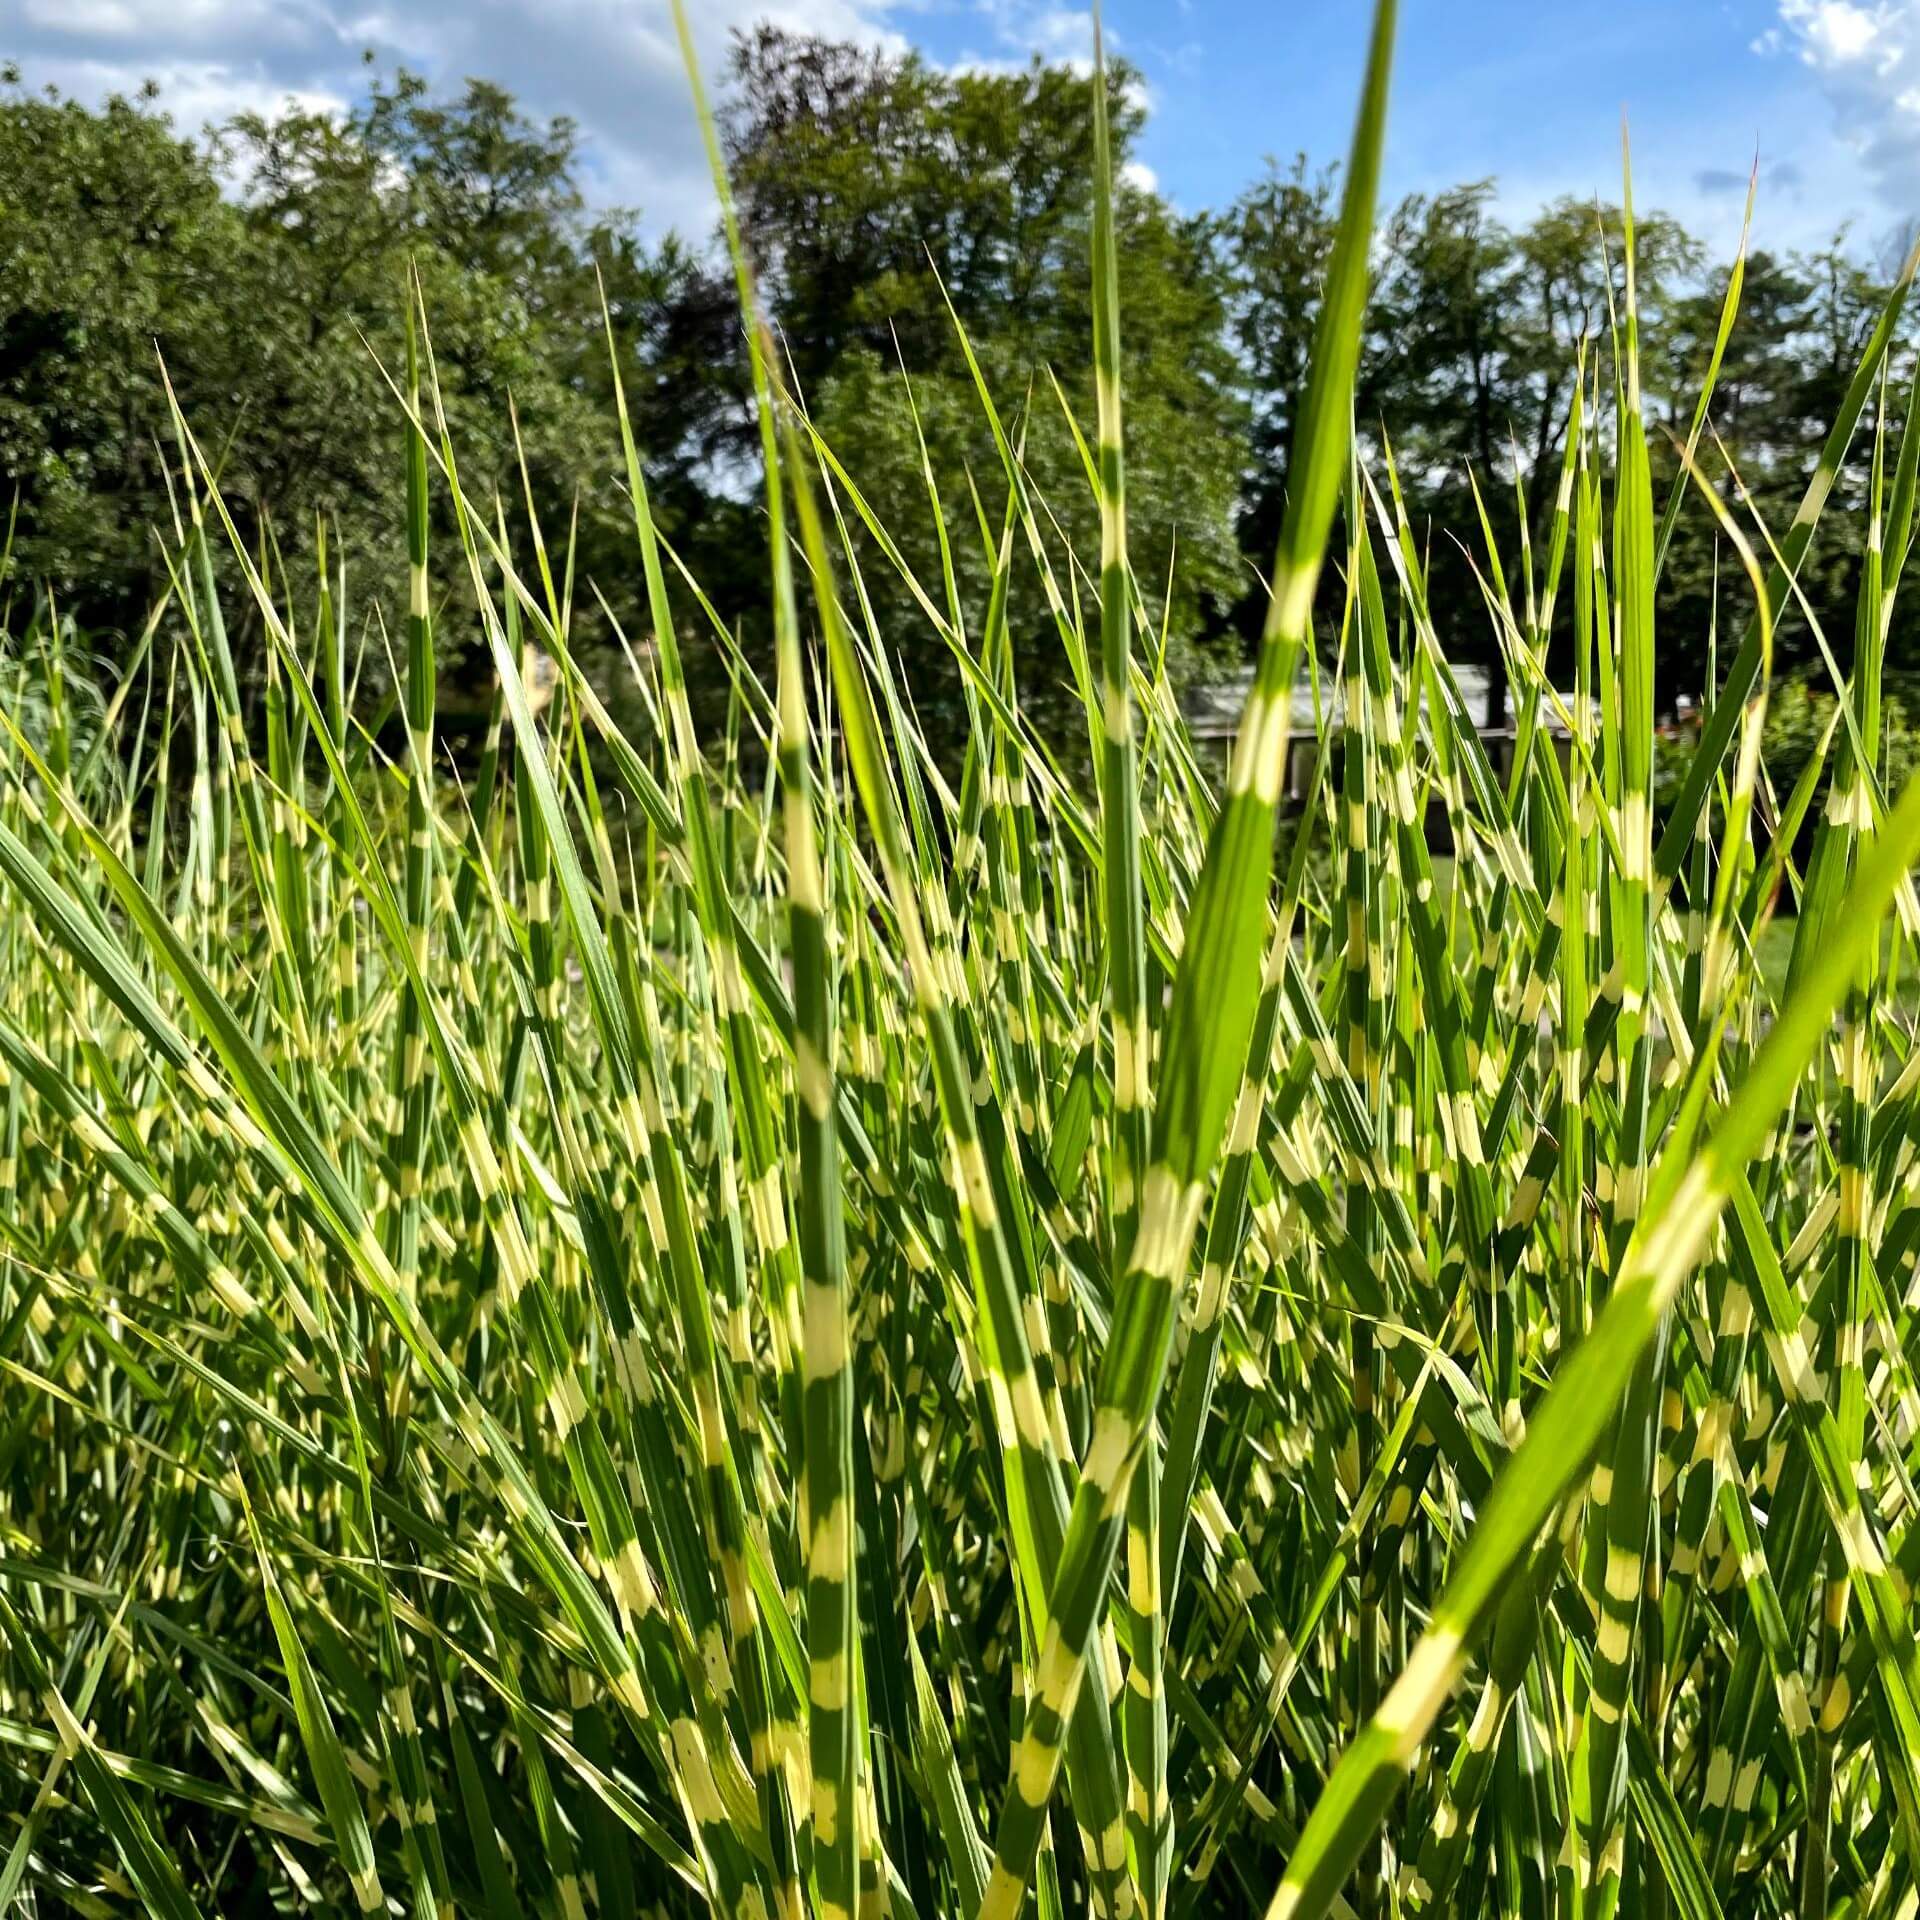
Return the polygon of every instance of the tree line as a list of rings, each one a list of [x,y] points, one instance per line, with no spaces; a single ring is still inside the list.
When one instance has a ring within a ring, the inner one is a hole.
[[[44,592],[109,659],[127,644],[168,582],[166,536],[181,510],[163,379],[170,382],[272,575],[302,594],[322,527],[367,609],[403,576],[401,411],[386,376],[402,362],[407,273],[417,272],[437,371],[469,491],[535,504],[554,548],[572,539],[577,606],[587,632],[643,637],[601,301],[664,532],[719,620],[758,651],[766,578],[753,429],[731,276],[706,235],[649,240],[636,212],[588,204],[576,125],[528,117],[503,87],[476,79],[451,96],[369,66],[364,96],[343,118],[290,106],[184,136],[156,89],[91,107],[6,70],[0,97],[0,469],[15,496],[11,592]],[[1007,503],[983,383],[1043,500],[1064,592],[1098,539],[1081,444],[1092,423],[1090,276],[1092,137],[1084,76],[1037,60],[1016,72],[951,72],[920,59],[762,27],[735,40],[722,124],[745,230],[796,393],[923,589],[977,622]],[[1135,75],[1112,72],[1132,550],[1142,594],[1180,674],[1233,664],[1257,625],[1335,212],[1337,179],[1306,156],[1268,165],[1225,210],[1183,211],[1130,165],[1146,117]],[[1523,511],[1537,540],[1550,509],[1582,339],[1595,392],[1610,403],[1609,295],[1617,296],[1624,234],[1617,204],[1560,200],[1514,220],[1481,180],[1403,199],[1383,215],[1357,415],[1366,441],[1392,448],[1431,567],[1436,624],[1465,658],[1492,648],[1480,510],[1510,559]],[[1752,253],[1716,401],[1707,469],[1783,530],[1894,269],[1840,237],[1814,254]],[[1670,217],[1640,214],[1634,233],[1650,413],[1682,433],[1714,342],[1729,270]],[[1688,508],[1662,583],[1661,696],[1670,702],[1703,686],[1722,566],[1709,514]],[[932,728],[961,691],[952,662],[848,503],[877,631],[905,649],[916,700]],[[1838,545],[1817,552],[1807,591],[1824,617],[1842,622],[1858,555]],[[1037,710],[1064,679],[1054,647],[1024,651]],[[1012,609],[1017,633],[1049,630],[1038,606]],[[1796,622],[1780,638],[1789,660],[1813,650]],[[1860,448],[1841,486],[1865,488]]]

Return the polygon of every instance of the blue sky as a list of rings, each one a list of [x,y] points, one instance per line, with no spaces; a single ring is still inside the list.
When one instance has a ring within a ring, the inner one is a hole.
[[[1755,148],[1763,166],[1757,239],[1778,246],[1818,243],[1848,218],[1868,244],[1920,210],[1920,0],[1405,0],[1387,162],[1391,193],[1494,175],[1513,213],[1558,194],[1616,190],[1621,111],[1632,123],[1637,198],[1680,214],[1716,246],[1731,246]],[[599,191],[642,208],[650,226],[703,227],[711,209],[664,0],[201,0],[0,0],[0,55],[18,60],[30,80],[89,97],[156,77],[182,126],[289,97],[338,106],[360,85],[362,47],[450,82],[474,72],[505,81],[537,112],[569,112],[581,123]],[[1361,0],[1107,0],[1110,36],[1144,73],[1152,114],[1141,157],[1165,192],[1186,208],[1225,204],[1270,155],[1335,158],[1345,145],[1368,11]],[[914,45],[941,63],[1007,63],[1031,52],[1085,59],[1091,16],[1067,0],[690,0],[709,70],[719,69],[729,29],[757,16],[896,46]]]
[[[1567,5],[1564,0],[1464,0],[1431,6],[1412,0],[1404,8],[1389,141],[1389,187],[1425,188],[1494,175],[1506,198],[1525,205],[1559,194],[1618,190],[1622,112],[1629,120],[1641,194],[1733,237],[1756,147],[1764,170],[1761,226],[1799,236],[1828,228],[1839,202],[1881,220],[1865,166],[1840,138],[1824,74],[1787,41],[1776,0],[1608,0],[1598,5]],[[1252,0],[1170,7],[1119,2],[1113,13],[1115,33],[1147,65],[1155,111],[1143,155],[1175,198],[1211,205],[1232,194],[1262,153],[1336,155],[1345,145],[1366,20],[1360,5],[1294,3],[1265,9]]]

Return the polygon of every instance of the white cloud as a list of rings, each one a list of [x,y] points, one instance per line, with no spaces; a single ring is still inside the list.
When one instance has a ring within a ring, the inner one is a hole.
[[[595,200],[638,206],[650,228],[705,232],[713,201],[667,0],[481,0],[456,10],[443,0],[50,0],[20,0],[5,48],[29,87],[50,85],[83,100],[136,91],[151,78],[182,132],[285,101],[338,111],[366,85],[361,53],[370,48],[385,67],[402,62],[444,87],[474,75],[498,81],[534,116],[569,115],[579,124],[590,193]],[[906,45],[892,23],[897,0],[690,0],[696,45],[710,92],[724,82],[731,32],[755,20],[874,44]]]
[[[1920,201],[1920,0],[1779,0],[1778,24],[1753,44],[1762,55],[1790,52],[1811,72],[1833,108],[1836,135],[1856,158],[1883,198],[1905,215]]]
[[[1137,190],[1146,193],[1157,192],[1159,183],[1158,176],[1153,168],[1138,160],[1129,160],[1120,169],[1122,178]]]
[[[1025,70],[1034,55],[1088,77],[1093,69],[1094,23],[1092,11],[1049,4],[1047,0],[977,0],[974,9],[992,36],[991,50],[968,48],[949,64],[950,70],[988,74],[1016,74]],[[1103,29],[1109,57],[1124,51],[1123,39],[1108,22]],[[1144,84],[1138,89],[1145,104]]]
[[[1050,58],[1064,58],[1083,53],[1092,40],[1093,21],[1089,11],[1049,7],[1031,16],[1026,25],[1026,35],[1035,50]]]
[[[1023,57],[1035,51],[1052,60],[1089,59],[1093,42],[1093,15],[1089,9],[1058,6],[1046,0],[979,0],[978,8],[1000,46]]]
[[[268,111],[287,102],[336,112],[365,91],[367,49],[385,71],[402,63],[444,88],[473,76],[498,81],[536,118],[569,115],[581,129],[583,171],[590,200],[637,207],[648,228],[705,236],[714,214],[711,189],[667,0],[393,0],[0,0],[8,26],[4,50],[30,87],[49,85],[90,102],[155,80],[178,129],[189,135],[243,111]],[[756,21],[900,50],[933,0],[687,0],[709,93],[724,86],[732,33]],[[1094,15],[1076,0],[944,0],[945,10],[970,15],[987,44],[953,63],[994,72],[1020,69],[1034,53],[1090,73]]]
[[[1868,8],[1847,0],[1783,0],[1781,11],[1784,24],[1801,39],[1802,58],[1812,65],[1845,65],[1864,60],[1879,45],[1884,53],[1892,30],[1896,26],[1898,9],[1884,4]]]
[[[22,78],[33,86],[51,86],[69,97],[93,100],[115,93],[131,94],[148,81],[159,89],[162,103],[181,133],[191,133],[208,124],[219,124],[242,112],[270,112],[289,105],[310,111],[338,113],[348,106],[346,95],[329,87],[280,85],[261,67],[191,59],[144,63],[137,69],[109,60],[82,58],[26,62]]]

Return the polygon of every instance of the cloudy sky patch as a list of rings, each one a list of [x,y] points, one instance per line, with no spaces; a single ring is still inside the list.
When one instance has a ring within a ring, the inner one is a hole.
[[[1514,212],[1559,194],[1618,194],[1621,114],[1631,119],[1637,198],[1688,218],[1714,246],[1733,243],[1749,168],[1760,158],[1759,243],[1816,245],[1847,219],[1869,237],[1903,222],[1920,204],[1920,0],[1615,0],[1604,10],[1539,5],[1537,0],[1405,0],[1386,185],[1394,193],[1495,175]],[[713,207],[666,0],[214,0],[13,0],[0,49],[27,81],[93,100],[155,80],[181,129],[286,102],[339,109],[366,89],[365,50],[385,68],[405,63],[447,88],[474,74],[504,83],[535,116],[567,114],[579,123],[591,197],[639,209],[647,229],[704,232]],[[1107,0],[1109,39],[1141,72],[1152,116],[1135,172],[1186,207],[1222,206],[1257,173],[1264,157],[1330,159],[1344,150],[1366,22],[1357,0]],[[941,64],[1005,70],[1036,54],[1085,66],[1091,45],[1091,10],[1056,0],[693,0],[697,40],[711,85],[723,79],[730,35],[756,18],[878,45],[915,46]]]
[[[1857,156],[1863,174],[1882,206],[1897,219],[1911,219],[1920,206],[1920,0],[1781,0],[1779,22],[1760,38],[1757,49],[1768,58],[1792,58],[1818,88],[1830,106],[1837,137]]]

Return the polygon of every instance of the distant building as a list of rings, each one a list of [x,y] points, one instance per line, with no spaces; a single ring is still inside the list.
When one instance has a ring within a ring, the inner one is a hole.
[[[1346,727],[1346,689],[1326,671],[1319,676],[1319,721],[1316,725],[1312,683],[1304,676],[1294,684],[1294,705],[1286,749],[1286,797],[1297,803],[1306,799],[1321,741]],[[1494,770],[1503,774],[1512,767],[1517,722],[1511,697],[1490,666],[1463,664],[1453,667],[1453,680]],[[1185,701],[1188,728],[1196,741],[1217,741],[1224,751],[1240,728],[1240,716],[1255,678],[1253,666],[1243,666],[1228,676],[1194,687]],[[1565,765],[1569,735],[1564,714],[1571,714],[1575,701],[1570,692],[1540,697],[1538,719]],[[1599,721],[1595,715],[1594,738],[1599,734]]]

